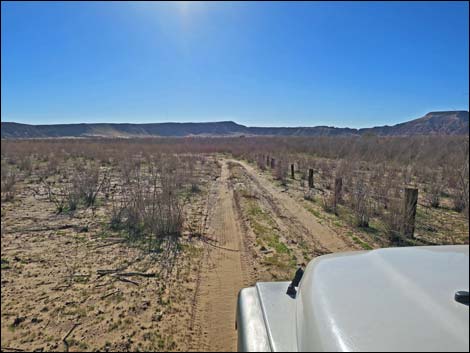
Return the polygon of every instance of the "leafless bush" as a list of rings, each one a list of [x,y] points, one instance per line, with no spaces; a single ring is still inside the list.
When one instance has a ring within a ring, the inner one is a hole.
[[[432,178],[429,182],[429,186],[427,192],[427,198],[430,205],[432,207],[436,208],[440,206],[441,197],[443,184],[442,183],[439,176],[434,176],[430,178]]]
[[[256,163],[259,168],[264,171],[265,169],[266,171],[266,163],[267,157],[264,155],[257,154],[256,157]]]
[[[28,155],[29,156],[22,156],[19,161],[18,165],[19,169],[23,172],[25,176],[27,176],[31,175],[33,168],[33,166],[32,157]]]
[[[106,183],[107,178],[105,175],[100,181],[100,165],[94,162],[83,164],[76,164],[73,168],[73,175],[71,181],[71,188],[68,192],[72,195],[83,201],[86,207],[93,207],[95,203],[98,194],[102,186]]]
[[[49,157],[48,160],[45,165],[41,166],[38,166],[37,171],[37,176],[42,180],[47,179],[50,177],[57,175],[63,174],[65,170],[61,170],[60,167],[58,160],[54,158]]]
[[[117,230],[121,229],[124,223],[123,218],[124,218],[124,214],[123,213],[126,209],[125,205],[121,202],[117,200],[116,199],[115,195],[111,195],[111,211],[110,216],[109,225],[112,230]]]
[[[160,176],[161,188],[161,192],[155,200],[151,199],[152,203],[157,200],[159,207],[156,211],[152,207],[152,211],[148,214],[151,226],[151,233],[158,237],[169,235],[180,235],[182,228],[184,219],[183,216],[183,208],[177,193],[178,191],[176,186],[178,182],[178,176],[174,171],[169,173],[164,173]]]
[[[104,175],[100,180],[100,167],[96,162],[84,163],[77,162],[68,170],[65,168],[63,178],[60,182],[48,173],[40,176],[39,184],[45,191],[49,201],[55,205],[57,213],[61,213],[66,210],[71,211],[76,211],[81,201],[87,207],[94,207],[98,194],[103,186],[109,182],[107,175]],[[36,194],[41,194],[41,190],[36,190]]]
[[[48,177],[41,177],[39,181],[40,186],[35,192],[36,195],[41,195],[41,186],[44,190],[50,203],[51,201],[55,205],[56,211],[58,214],[63,212],[65,210],[67,203],[70,206],[68,198],[70,197],[66,190],[66,186],[59,187],[54,184],[56,183],[48,179]],[[72,206],[73,208],[73,201]]]
[[[343,190],[345,199],[352,200],[355,186],[350,176],[357,170],[361,170],[370,176],[364,181],[371,190],[368,201],[373,203],[374,215],[379,216],[388,209],[388,197],[399,197],[397,185],[412,183],[419,183],[420,190],[428,190],[429,194],[422,194],[433,204],[448,202],[447,197],[451,198],[456,210],[464,210],[468,216],[468,172],[464,171],[468,160],[468,136],[396,137],[334,137],[320,136],[315,138],[307,137],[247,137],[243,139],[237,138],[196,138],[178,139],[174,138],[140,139],[34,140],[2,140],[2,158],[13,164],[20,165],[22,159],[28,156],[49,156],[48,162],[53,164],[52,155],[57,158],[62,168],[64,159],[73,160],[82,157],[93,158],[97,161],[113,161],[118,165],[125,183],[135,179],[140,167],[141,159],[158,165],[159,155],[183,154],[224,153],[258,162],[261,168],[265,168],[268,158],[276,157],[276,164],[283,160],[285,167],[296,160],[299,172],[307,172],[309,168],[314,168],[316,178],[315,186],[319,189],[328,189],[332,184],[333,175],[340,175],[344,178]],[[439,184],[443,187],[440,199],[437,185],[432,185],[431,177],[437,173],[442,174]],[[49,172],[50,176],[58,173]],[[192,181],[187,184],[191,188]]]
[[[107,201],[110,197],[111,197],[115,190],[116,184],[112,185],[110,176],[106,174],[103,178],[102,182],[101,183],[101,188],[100,190],[103,195]]]
[[[74,211],[77,209],[80,202],[80,195],[79,191],[76,187],[68,185],[70,186],[63,188],[65,197],[69,211]]]
[[[17,173],[14,167],[11,167],[2,161],[1,168],[1,192],[4,201],[9,201],[13,199],[15,195],[16,191],[15,185],[17,181]]]
[[[185,156],[185,158],[179,162],[183,165],[183,170],[184,176],[182,177],[182,181],[183,183],[187,183],[190,185],[189,189],[191,193],[196,193],[200,192],[200,188],[198,184],[198,177],[196,169],[197,164],[197,160],[192,156]]]
[[[183,209],[183,205],[178,194],[181,183],[180,176],[174,165],[172,160],[168,160],[163,163],[161,168],[152,168],[148,175],[139,175],[123,186],[119,201],[114,203],[111,221],[111,225],[115,228],[121,228],[127,231],[131,239],[138,240],[138,239],[147,240],[151,243],[160,243],[164,238],[171,237],[178,237],[181,232],[184,220]]]
[[[354,170],[354,163],[350,160],[341,160],[338,165],[336,171],[336,176],[347,177],[348,177],[353,174]]]
[[[370,208],[369,201],[370,191],[368,186],[360,176],[355,181],[353,191],[351,197],[351,204],[353,211],[355,215],[356,221],[357,226],[362,227],[369,227],[370,212]]]
[[[321,170],[322,172],[323,178],[327,180],[331,180],[333,177],[333,172],[334,168],[333,163],[325,160],[321,160],[320,165]],[[326,189],[331,189],[331,185],[328,181],[325,186]]]
[[[393,173],[388,173],[390,174],[385,174],[383,178],[383,182],[380,186],[376,188],[377,196],[380,202],[381,202],[385,211],[389,208],[390,199],[390,195],[392,195],[393,191],[398,192],[398,188],[396,186],[396,182],[395,184]],[[397,196],[396,193],[395,196]]]
[[[322,196],[322,208],[327,212],[332,213],[336,211],[334,205],[334,195],[332,194],[324,193]]]
[[[468,140],[463,148],[464,150],[465,159],[462,164],[457,167],[455,171],[456,173],[456,190],[454,196],[454,209],[460,212],[464,211],[468,219],[469,207],[469,149]]]
[[[275,169],[274,173],[275,179],[280,181],[283,186],[287,185],[287,171],[285,165],[282,160],[279,160],[275,165]]]
[[[392,245],[398,245],[402,244],[403,240],[403,228],[402,230],[404,217],[403,212],[403,208],[398,200],[391,200],[389,203],[389,207],[382,217],[386,231],[389,237],[389,240]]]
[[[56,174],[58,172],[59,168],[59,158],[54,154],[50,154],[48,158],[46,169],[50,175]]]
[[[124,158],[120,159],[119,162],[119,167],[122,179],[123,179],[125,183],[130,183],[132,179],[136,177],[140,172],[140,170],[141,166],[139,162],[135,160],[130,156],[124,156]]]
[[[411,166],[407,166],[407,167],[403,169],[402,173],[403,183],[406,185],[410,184],[412,181],[412,168]]]

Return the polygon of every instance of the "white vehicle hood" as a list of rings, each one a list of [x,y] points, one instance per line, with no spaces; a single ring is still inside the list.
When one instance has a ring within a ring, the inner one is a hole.
[[[469,307],[454,300],[456,291],[469,291],[469,246],[439,246],[434,247],[396,248],[369,251],[326,255],[313,260],[308,266],[300,285],[296,300],[296,328],[298,351],[469,351]]]

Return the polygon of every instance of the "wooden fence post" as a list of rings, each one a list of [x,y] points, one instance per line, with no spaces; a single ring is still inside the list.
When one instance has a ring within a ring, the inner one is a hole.
[[[266,157],[266,166],[269,167],[270,163],[270,158],[268,154]]]
[[[309,169],[308,183],[309,187],[309,188],[313,188],[314,187],[313,178],[313,169]]]
[[[275,167],[275,159],[273,158],[271,158],[271,168],[274,169]]]
[[[334,210],[336,214],[337,206],[341,201],[342,195],[342,179],[341,177],[337,177],[335,178],[334,197]]]
[[[418,189],[414,188],[405,188],[405,196],[404,215],[404,219],[403,230],[404,236],[410,238],[414,238],[415,222],[418,198]]]
[[[294,164],[291,164],[291,178],[294,179],[295,179],[295,173]]]

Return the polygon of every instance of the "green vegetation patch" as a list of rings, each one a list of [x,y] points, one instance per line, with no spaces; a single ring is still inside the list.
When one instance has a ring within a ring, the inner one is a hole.
[[[280,237],[279,231],[275,229],[276,224],[270,214],[262,209],[256,200],[250,199],[246,201],[250,225],[256,236],[256,241],[257,245],[271,249],[273,252],[271,256],[267,256],[264,260],[264,264],[274,267],[278,270],[284,272],[290,272],[296,267],[296,260],[291,256],[291,251],[287,245],[283,243]]]
[[[11,268],[8,260],[3,258],[1,260],[1,270],[6,270]]]
[[[364,250],[371,250],[373,249],[369,244],[354,236],[353,237],[353,241],[357,244],[361,246]]]

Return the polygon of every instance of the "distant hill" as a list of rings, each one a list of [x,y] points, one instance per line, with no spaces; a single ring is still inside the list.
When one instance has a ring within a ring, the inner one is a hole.
[[[371,133],[383,136],[400,136],[423,135],[469,135],[469,111],[443,111],[441,112],[431,112],[420,118],[392,126],[377,127],[366,129],[362,129],[358,132],[362,133]]]
[[[168,137],[201,136],[238,136],[243,135],[252,136],[338,136],[371,134],[381,136],[447,135],[469,135],[469,111],[444,111],[442,112],[431,112],[420,118],[392,126],[385,126],[361,129],[339,128],[323,126],[311,127],[249,127],[229,121],[202,123],[179,123],[117,124],[109,123],[38,125],[32,125],[9,122],[1,122],[1,138],[43,138],[80,137],[121,137],[125,138],[136,137],[151,137],[155,136]]]

